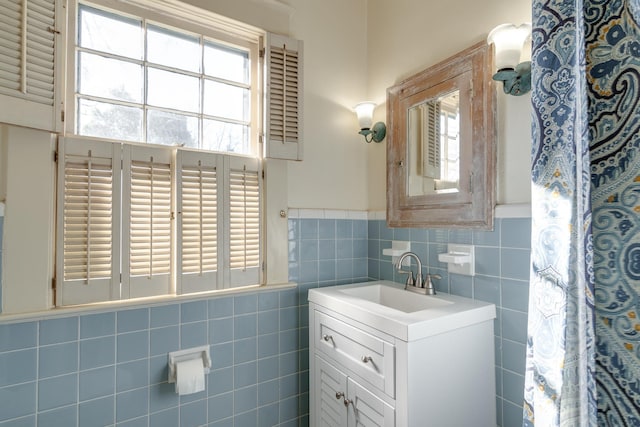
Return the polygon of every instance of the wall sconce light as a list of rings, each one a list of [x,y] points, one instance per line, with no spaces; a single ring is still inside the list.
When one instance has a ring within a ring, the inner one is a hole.
[[[361,129],[359,133],[364,136],[367,143],[374,142],[380,142],[386,137],[386,125],[382,122],[377,122],[372,127],[372,122],[373,112],[376,104],[372,102],[362,102],[353,107],[357,115],[360,128]]]
[[[531,24],[526,23],[519,26],[511,24],[502,24],[493,29],[488,35],[487,42],[495,45],[495,62],[497,71],[493,76],[494,80],[503,82],[503,87],[504,93],[517,96],[523,95],[531,90],[531,60],[522,61],[522,53],[528,53],[529,49],[524,49],[525,43],[529,38],[531,34]]]

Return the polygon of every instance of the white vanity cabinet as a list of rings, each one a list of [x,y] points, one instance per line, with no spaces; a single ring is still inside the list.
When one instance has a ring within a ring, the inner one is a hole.
[[[323,359],[316,354],[314,372],[315,382],[319,387],[315,404],[317,409],[316,426],[328,427],[345,426],[395,426],[395,410],[392,406],[359,384],[345,373]]]
[[[395,426],[395,417],[393,403],[394,391],[394,362],[395,352],[393,344],[379,334],[371,334],[364,331],[321,311],[315,310],[312,316],[315,340],[311,366],[313,378],[311,382],[319,387],[318,392],[314,394],[315,402],[310,405],[318,409],[316,426]],[[373,386],[373,390],[360,384],[359,381]]]
[[[496,417],[493,321],[496,307],[490,304],[449,296],[437,296],[453,303],[441,309],[432,309],[426,318],[413,313],[404,313],[351,297],[340,291],[358,284],[311,290],[309,294],[310,340],[310,415],[311,427],[375,426],[394,427],[496,427]],[[390,287],[396,284],[376,281]],[[452,310],[457,303],[460,311]]]

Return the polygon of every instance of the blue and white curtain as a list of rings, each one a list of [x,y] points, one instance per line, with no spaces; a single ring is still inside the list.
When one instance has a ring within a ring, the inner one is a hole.
[[[601,0],[545,1],[533,0],[532,101],[533,106],[532,189],[532,258],[524,418],[524,426],[640,426],[640,18],[640,0]]]
[[[595,357],[593,292],[594,288],[589,165],[589,133],[585,70],[584,25],[581,0],[567,2],[533,0],[532,65],[533,142],[532,151],[532,264],[530,292],[525,393],[524,426],[596,426]]]
[[[593,222],[596,320],[596,377],[598,392],[598,426],[640,426],[640,0],[600,1],[590,0],[585,10],[587,67],[589,94],[590,138]]]

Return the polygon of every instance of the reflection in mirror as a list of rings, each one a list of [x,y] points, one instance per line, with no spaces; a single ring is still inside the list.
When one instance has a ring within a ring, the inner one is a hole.
[[[428,100],[410,108],[408,112],[408,133],[409,151],[408,190],[409,196],[428,194],[454,193],[459,191],[460,171],[460,158],[459,91],[457,90],[434,99]]]

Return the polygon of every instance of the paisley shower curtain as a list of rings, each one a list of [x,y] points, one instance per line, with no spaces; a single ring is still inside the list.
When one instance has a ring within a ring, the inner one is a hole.
[[[594,373],[594,316],[593,293],[594,289],[589,166],[589,133],[586,92],[584,27],[581,1],[543,1],[533,0],[532,61],[532,99],[533,111],[532,134],[532,253],[525,390],[524,425],[555,426],[596,426],[596,399]]]
[[[587,76],[589,90],[590,142],[592,193],[596,318],[596,376],[598,395],[598,426],[640,426],[640,150],[640,0],[590,1],[585,11],[586,25]]]
[[[524,415],[524,426],[640,426],[640,199],[640,0],[533,0],[532,99],[533,111],[532,182],[532,252]]]

